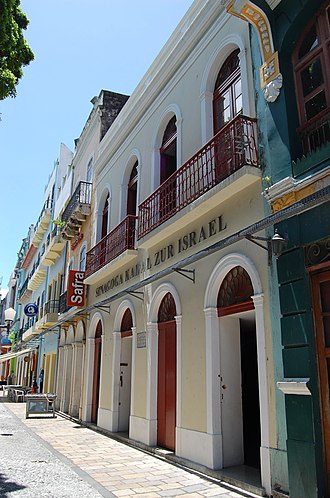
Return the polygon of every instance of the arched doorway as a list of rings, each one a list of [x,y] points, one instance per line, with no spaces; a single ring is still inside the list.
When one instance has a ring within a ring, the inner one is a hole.
[[[99,404],[99,399],[100,377],[101,358],[102,350],[102,325],[101,321],[99,321],[96,328],[95,338],[94,361],[93,373],[92,396],[91,419],[91,423],[97,423],[98,410]]]
[[[132,169],[130,176],[128,185],[127,198],[127,210],[126,208],[127,215],[131,215],[135,216],[136,215],[137,205],[137,193],[138,171],[138,161],[136,161]]]
[[[107,235],[108,231],[108,227],[109,207],[109,194],[107,194],[102,213],[101,233],[101,239]]]
[[[119,396],[119,406],[118,429],[121,432],[127,432],[129,428],[130,405],[131,399],[131,372],[132,350],[132,333],[133,321],[132,314],[129,308],[127,308],[123,316],[121,323],[121,341],[120,364],[120,373]]]
[[[231,53],[222,66],[218,74],[214,88],[213,99],[213,111],[214,133],[215,134],[224,126],[235,117],[238,113],[242,111],[242,100],[241,77],[239,57],[239,49],[237,49]]]
[[[173,116],[168,123],[165,129],[160,150],[160,184],[161,184],[170,178],[177,168],[177,137],[176,116]],[[174,177],[172,181],[167,182],[166,187],[163,188],[160,195],[160,219],[166,218],[175,209],[176,203],[176,180]]]
[[[236,164],[242,149],[236,145],[241,141],[241,134],[240,123],[228,125],[242,109],[242,100],[241,77],[239,59],[239,48],[231,53],[222,66],[218,74],[213,95],[213,114],[214,136],[221,130],[222,130],[216,141],[215,154],[216,178],[218,182],[232,173],[232,164]]]
[[[176,408],[176,321],[175,323],[176,309],[175,302],[172,295],[168,292],[163,298],[160,304],[158,315],[158,380],[157,384],[158,388],[157,393],[157,445],[173,450],[175,449]]]
[[[226,275],[221,284],[218,294],[217,304],[219,321],[220,341],[220,380],[221,420],[223,439],[223,467],[243,464],[260,469],[260,447],[261,443],[260,426],[260,413],[259,398],[257,344],[254,305],[251,297],[254,293],[250,277],[245,269],[240,266],[234,266]]]

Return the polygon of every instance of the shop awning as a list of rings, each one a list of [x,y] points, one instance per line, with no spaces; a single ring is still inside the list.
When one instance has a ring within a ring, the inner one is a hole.
[[[32,351],[34,349],[32,348],[28,348],[30,349],[26,349],[18,351],[6,353],[7,354],[0,355],[0,363],[2,363],[13,358],[26,354]]]

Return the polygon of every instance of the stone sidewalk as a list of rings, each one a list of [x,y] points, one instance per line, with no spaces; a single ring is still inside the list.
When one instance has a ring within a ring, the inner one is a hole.
[[[10,403],[1,398],[3,405],[29,430],[44,441],[60,459],[65,457],[71,468],[88,480],[89,484],[95,484],[95,496],[114,497],[134,497],[147,498],[184,496],[194,498],[203,497],[238,498],[245,497],[255,497],[255,495],[223,483],[219,484],[174,465],[80,425],[58,415],[54,418],[25,418],[25,403]]]

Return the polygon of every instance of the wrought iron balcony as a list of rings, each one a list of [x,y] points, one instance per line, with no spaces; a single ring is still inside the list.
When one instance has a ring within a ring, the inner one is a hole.
[[[136,216],[129,215],[108,234],[95,246],[87,253],[85,276],[87,278],[116,258],[127,250],[134,249],[135,247]]]
[[[258,166],[258,161],[255,124],[256,120],[242,115],[238,115],[225,126],[199,151],[165,181],[144,201],[139,205],[138,234],[139,240],[168,219],[244,166]]]
[[[66,291],[60,295],[59,302],[59,314],[62,314],[68,311],[72,307],[67,305],[67,291]]]
[[[78,185],[68,204],[63,213],[61,218],[66,224],[62,232],[63,236],[67,239],[73,238],[80,230],[82,224],[90,214],[91,205],[92,183],[85,182],[81,181]]]
[[[26,292],[28,291],[28,287],[29,277],[27,277],[24,282],[23,284],[19,289],[17,295],[18,301],[22,301],[21,300]],[[31,295],[31,292],[30,293]]]
[[[298,130],[302,143],[303,151],[304,155],[308,155],[328,142],[330,142],[330,113],[329,108],[321,114],[317,116],[306,125],[302,127]]]
[[[49,266],[53,265],[60,256],[63,249],[66,243],[62,236],[60,228],[56,225],[50,233],[49,233],[45,242],[45,248],[42,255],[41,262],[44,266]]]
[[[47,302],[46,302],[41,310],[40,309],[39,315],[39,319],[37,323],[36,324],[36,328],[41,329],[45,329],[52,325],[56,324],[58,320],[59,306],[59,301],[57,300],[51,300]]]
[[[40,215],[38,219],[34,228],[34,232],[31,243],[37,248],[42,239],[44,234],[48,227],[49,223],[51,219],[52,209],[52,200],[48,199],[45,203],[43,207]]]

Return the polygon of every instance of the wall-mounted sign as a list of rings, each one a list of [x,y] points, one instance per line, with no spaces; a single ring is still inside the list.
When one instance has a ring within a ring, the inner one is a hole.
[[[83,283],[85,276],[85,272],[82,271],[70,270],[69,273],[67,293],[67,306],[72,306],[83,307],[85,304],[85,286]]]
[[[76,236],[76,238],[72,241],[71,245],[71,249],[74,250],[83,239],[83,233],[80,233],[80,234]]]
[[[146,348],[146,332],[144,331],[142,332],[137,333],[137,348]]]
[[[113,277],[103,284],[97,287],[95,292],[96,298],[108,292],[143,273],[164,263],[173,258],[178,254],[183,253],[191,248],[200,244],[225,230],[228,226],[223,221],[222,216],[218,216],[197,229],[183,235],[178,239],[172,243],[160,249],[148,257],[143,261],[137,263],[136,265]]]
[[[33,317],[37,315],[38,313],[38,306],[34,303],[28,303],[24,308],[24,312],[26,316],[31,317]]]

